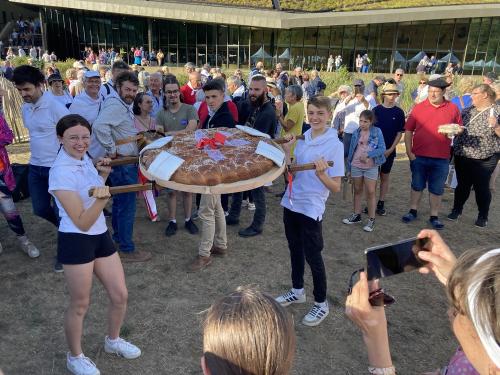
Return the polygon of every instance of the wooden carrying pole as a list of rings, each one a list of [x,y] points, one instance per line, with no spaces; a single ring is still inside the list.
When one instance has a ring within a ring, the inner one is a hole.
[[[145,184],[135,184],[111,187],[109,189],[111,195],[134,192],[145,191],[153,189],[153,183],[147,183]],[[289,169],[290,173],[309,170],[315,170],[315,163],[305,163],[307,164],[296,165],[292,165]],[[94,190],[92,187],[88,192],[90,198],[93,194]],[[330,167],[334,164],[332,160],[327,162]],[[155,185],[155,189],[161,189],[162,187]]]

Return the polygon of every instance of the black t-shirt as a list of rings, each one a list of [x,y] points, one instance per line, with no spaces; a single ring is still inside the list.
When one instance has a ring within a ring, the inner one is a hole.
[[[258,108],[253,106],[248,99],[238,103],[238,124],[245,125],[252,127],[261,132],[269,135],[273,138],[276,131],[277,117],[271,101],[268,101]]]
[[[403,110],[399,107],[395,106],[391,108],[387,108],[382,105],[377,105],[373,110],[375,115],[376,121],[374,125],[380,128],[384,137],[384,141],[387,149],[391,147],[398,133],[404,132],[405,119],[405,115]]]

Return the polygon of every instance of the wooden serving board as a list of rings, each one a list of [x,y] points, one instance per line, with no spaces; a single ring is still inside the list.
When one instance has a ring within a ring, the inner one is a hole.
[[[238,182],[208,186],[188,185],[169,180],[163,180],[155,178],[149,174],[142,164],[140,164],[141,173],[148,179],[157,183],[158,185],[175,190],[193,193],[206,194],[226,194],[245,191],[257,188],[263,186],[268,183],[273,181],[283,174],[286,167],[285,163],[282,167],[276,166],[264,174],[258,177]]]

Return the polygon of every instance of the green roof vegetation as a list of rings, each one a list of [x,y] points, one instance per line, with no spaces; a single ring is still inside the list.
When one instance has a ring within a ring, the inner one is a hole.
[[[291,11],[304,11],[308,12],[325,11],[353,11],[357,10],[401,8],[446,5],[462,5],[492,3],[498,3],[498,0],[434,0],[431,5],[428,0],[280,0],[282,10]],[[207,4],[230,5],[235,6],[272,9],[272,0],[189,0],[192,2]]]

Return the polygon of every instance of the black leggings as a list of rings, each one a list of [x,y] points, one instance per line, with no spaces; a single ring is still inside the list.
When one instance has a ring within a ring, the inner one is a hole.
[[[323,248],[322,227],[322,221],[316,220],[302,214],[294,212],[284,207],[284,212],[283,219],[290,252],[292,272],[292,284],[294,289],[302,289],[304,286],[304,278],[305,260],[308,263],[311,269],[313,280],[313,294],[316,302],[320,303],[325,302],[326,298],[327,283],[325,267],[321,252]]]
[[[478,216],[485,219],[488,219],[489,208],[491,201],[491,193],[489,187],[490,178],[497,164],[498,155],[494,155],[486,159],[473,159],[455,155],[455,167],[458,184],[455,190],[454,201],[454,210],[461,212],[465,203],[469,197],[472,187],[474,187],[475,197],[479,212]]]

